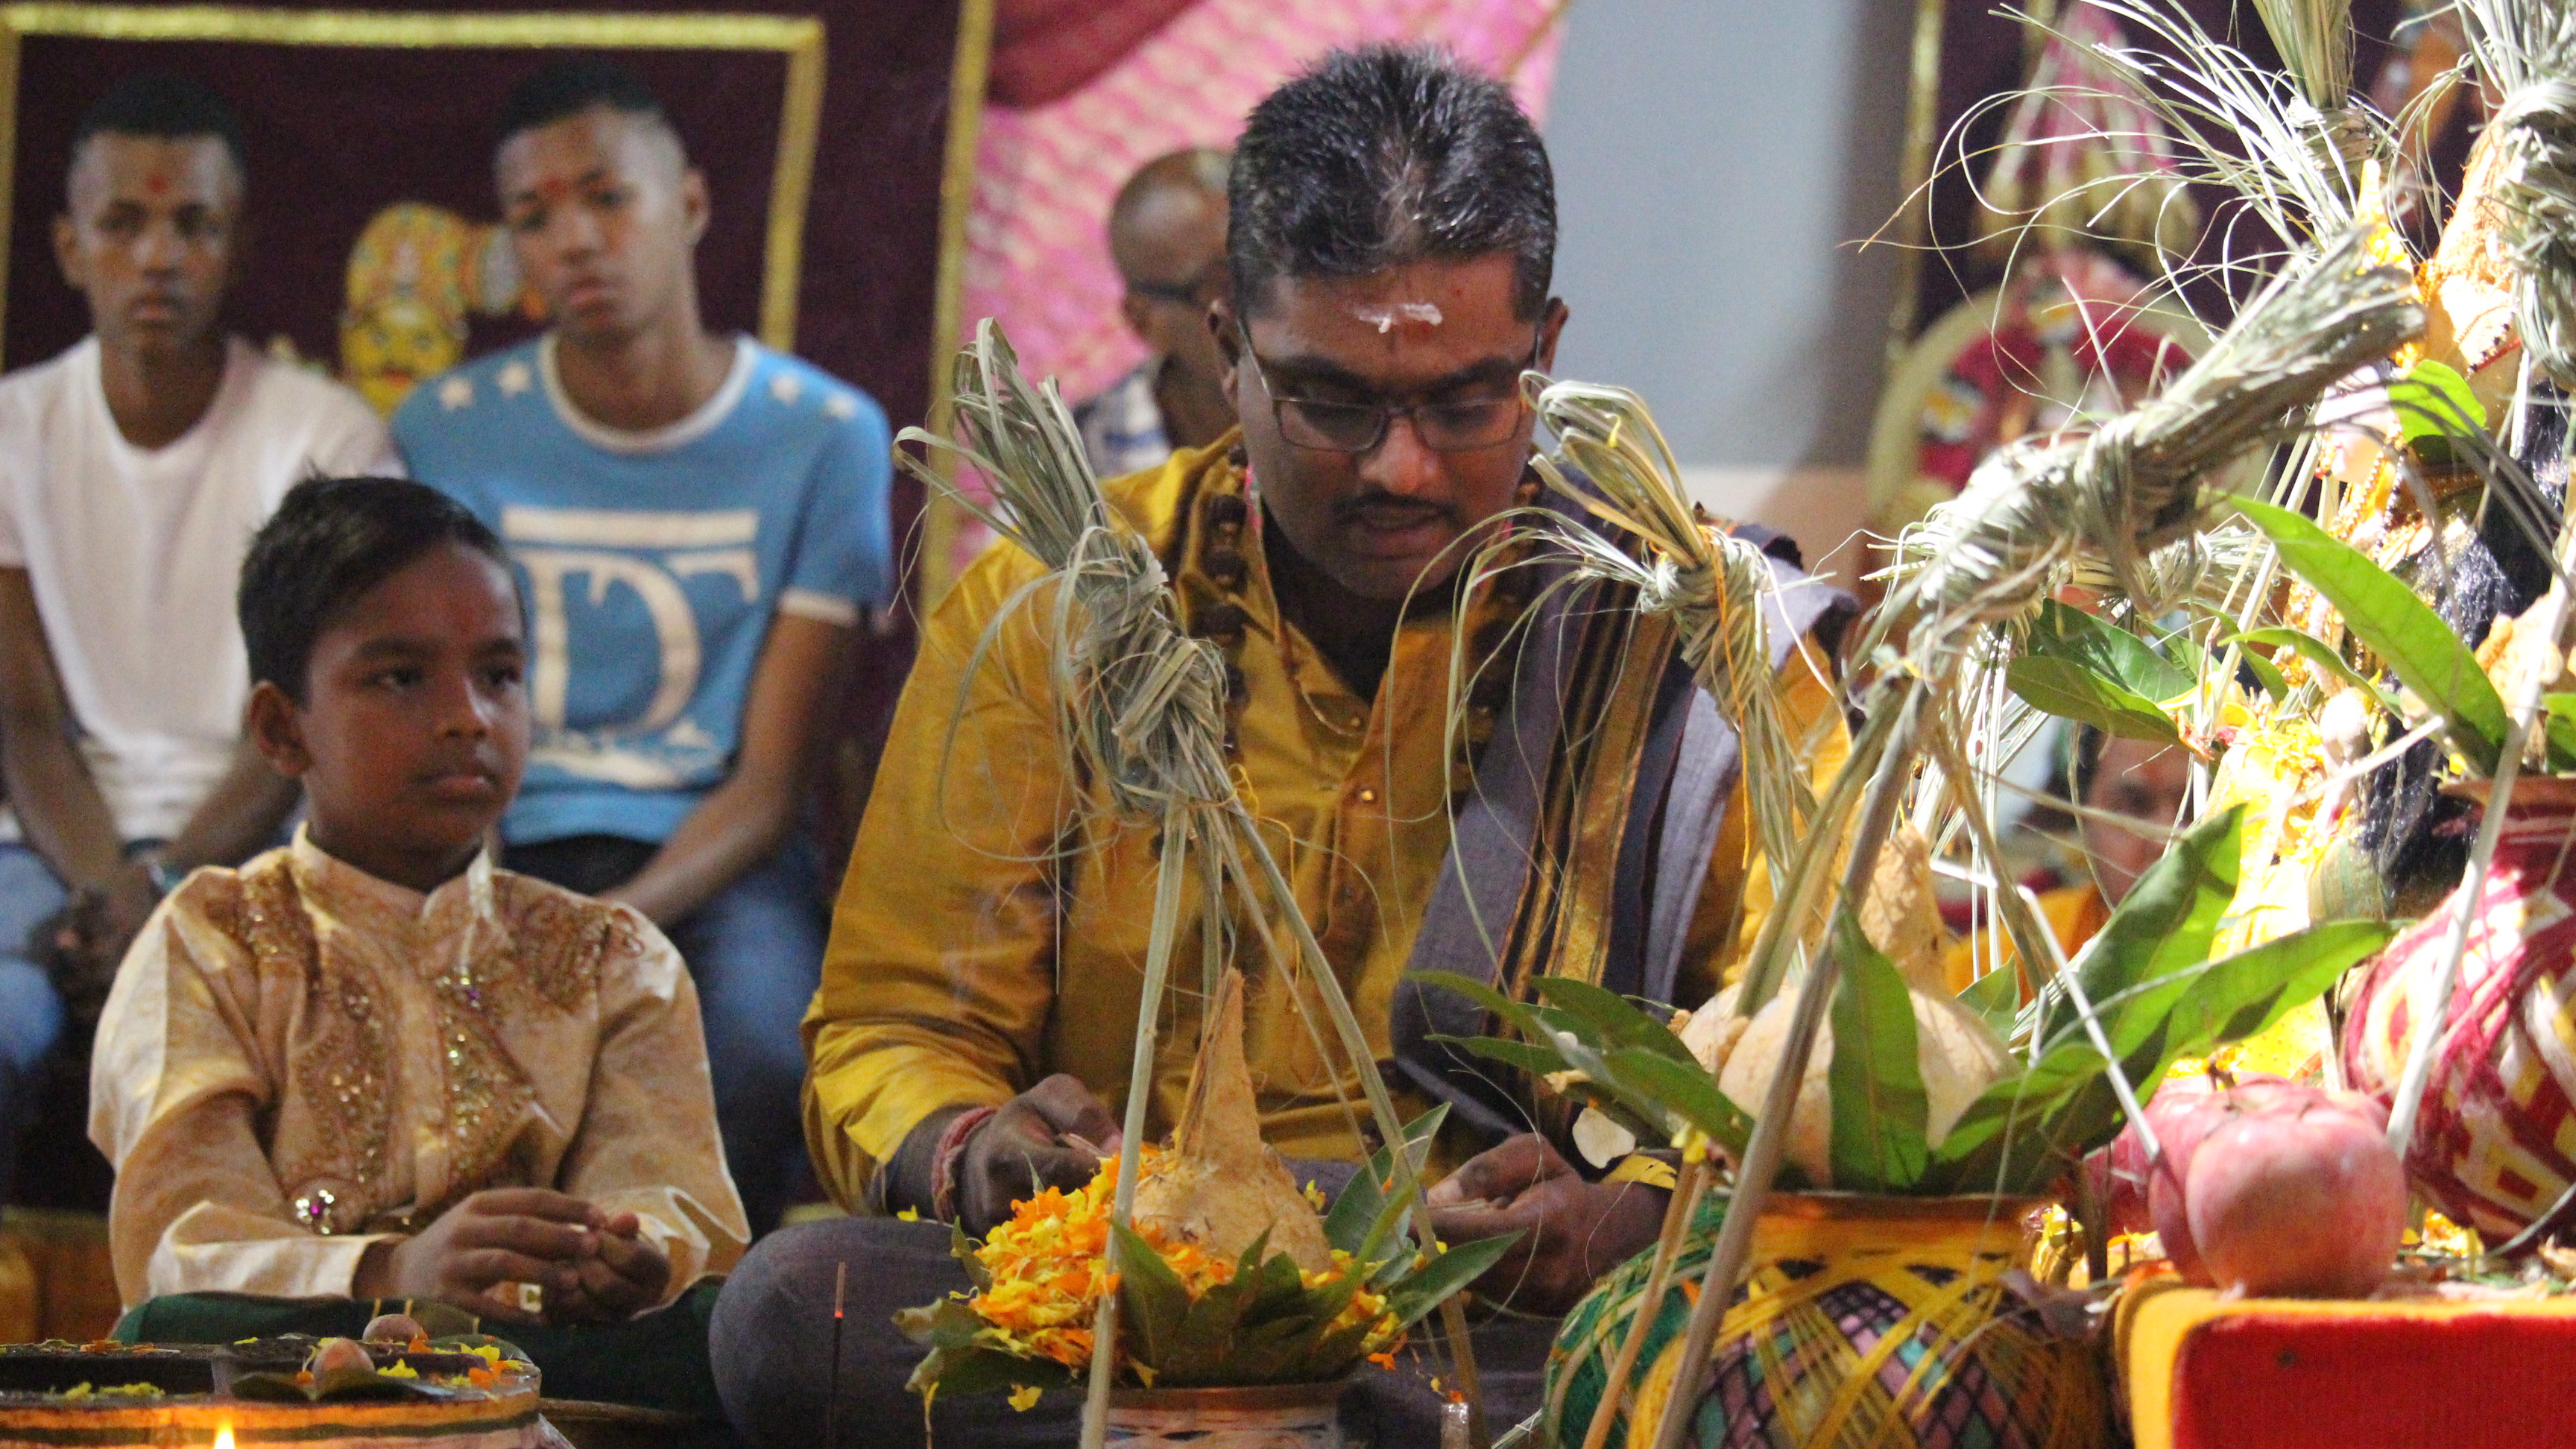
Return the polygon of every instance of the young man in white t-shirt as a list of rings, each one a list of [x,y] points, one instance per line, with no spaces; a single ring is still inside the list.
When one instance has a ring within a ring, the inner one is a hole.
[[[0,768],[15,829],[0,847],[0,1113],[0,1123],[20,1123],[27,1079],[74,1018],[92,1015],[129,941],[166,888],[198,864],[239,862],[273,840],[297,796],[241,739],[247,672],[232,594],[250,536],[300,476],[396,471],[385,427],[356,394],[261,353],[221,330],[220,305],[236,270],[246,176],[233,113],[203,86],[166,76],[132,76],[110,89],[81,121],[69,158],[66,211],[54,224],[62,275],[89,302],[93,334],[54,359],[0,378]],[[14,1136],[0,1136],[0,1179],[14,1154]]]

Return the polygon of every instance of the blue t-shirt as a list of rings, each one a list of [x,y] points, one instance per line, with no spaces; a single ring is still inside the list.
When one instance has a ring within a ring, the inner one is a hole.
[[[577,413],[556,382],[551,336],[481,359],[418,387],[395,415],[392,434],[413,475],[459,498],[502,537],[517,563],[532,630],[528,687],[536,737],[523,789],[504,820],[504,837],[518,844],[597,832],[659,843],[728,772],[739,744],[748,691],[773,613],[848,625],[891,592],[890,437],[881,408],[865,394],[800,361],[743,340],[723,387],[691,417],[648,434],[611,430]]]

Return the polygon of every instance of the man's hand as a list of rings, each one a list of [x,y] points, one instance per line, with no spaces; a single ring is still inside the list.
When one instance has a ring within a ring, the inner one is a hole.
[[[1011,1204],[1051,1185],[1069,1191],[1088,1184],[1099,1170],[1101,1155],[1118,1150],[1121,1129],[1115,1118],[1078,1078],[1062,1073],[1048,1077],[1010,1101],[970,1134],[954,1171],[957,1220],[969,1235],[980,1237],[1011,1216]],[[1066,1141],[1078,1137],[1086,1146]]]
[[[353,1296],[368,1298],[427,1298],[452,1303],[483,1316],[521,1325],[541,1321],[514,1301],[491,1292],[497,1284],[512,1282],[540,1284],[551,1300],[586,1291],[582,1264],[598,1253],[597,1210],[582,1200],[546,1189],[492,1189],[467,1196],[415,1237],[370,1248],[353,1282]]]
[[[83,1025],[94,1025],[127,950],[157,904],[159,897],[146,868],[131,862],[100,887],[77,888],[63,908],[37,928],[28,946],[39,954],[74,1020]]]
[[[1669,1193],[1643,1184],[1588,1182],[1540,1136],[1523,1133],[1475,1157],[1427,1192],[1435,1234],[1445,1243],[1463,1243],[1517,1231],[1522,1236],[1474,1286],[1485,1295],[1529,1312],[1560,1314],[1571,1308],[1599,1277],[1656,1240]]]
[[[580,1291],[562,1296],[560,1305],[550,1296],[547,1317],[550,1322],[622,1321],[659,1303],[672,1273],[667,1257],[655,1246],[641,1238],[639,1217],[631,1212],[609,1217],[594,1210],[594,1253],[579,1263]]]

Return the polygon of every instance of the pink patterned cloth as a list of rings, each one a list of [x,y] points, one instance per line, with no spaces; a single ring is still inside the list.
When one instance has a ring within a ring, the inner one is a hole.
[[[1121,287],[1106,250],[1105,217],[1117,188],[1147,160],[1189,145],[1230,145],[1250,108],[1269,91],[1329,49],[1387,40],[1435,42],[1491,73],[1519,62],[1513,85],[1527,111],[1542,119],[1562,27],[1550,25],[1556,0],[1198,0],[1088,84],[1059,100],[1031,109],[989,108],[983,122],[968,240],[963,317],[969,337],[978,318],[998,318],[1030,376],[1054,375],[1068,401],[1082,401],[1114,383],[1143,359],[1143,349],[1117,314]]]

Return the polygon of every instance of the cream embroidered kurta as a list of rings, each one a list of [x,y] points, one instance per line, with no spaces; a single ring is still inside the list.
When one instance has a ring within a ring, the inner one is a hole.
[[[160,906],[125,959],[99,1028],[92,1075],[91,1137],[118,1169],[109,1222],[118,1287],[127,1305],[173,1292],[226,1291],[289,1297],[346,1295],[367,1246],[417,1230],[450,1205],[482,1188],[543,1186],[638,1217],[673,1266],[666,1301],[706,1274],[728,1270],[748,1243],[748,1223],[721,1154],[697,999],[677,951],[639,914],[492,867],[488,857],[425,897],[336,861],[301,833],[238,870],[201,869]]]

